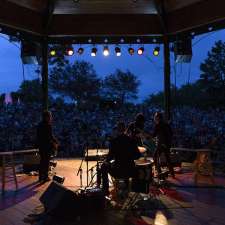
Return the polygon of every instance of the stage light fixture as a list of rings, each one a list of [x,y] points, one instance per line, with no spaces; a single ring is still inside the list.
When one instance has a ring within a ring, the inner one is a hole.
[[[97,53],[97,48],[93,47],[91,52],[91,56],[95,57]]]
[[[50,49],[50,53],[49,51],[50,55],[51,56],[53,57],[56,56],[56,50],[54,49]]]
[[[109,54],[109,49],[106,45],[103,50],[103,54],[104,56],[108,56]]]
[[[144,47],[140,47],[137,52],[139,54],[137,55],[142,55],[144,52]]]
[[[134,55],[135,52],[133,48],[131,47],[127,49],[129,50],[128,51],[130,55]]]
[[[65,52],[67,56],[72,56],[74,53],[73,47],[67,47]]]
[[[120,47],[117,47],[115,48],[116,56],[121,56],[121,51]]]
[[[81,46],[77,51],[78,54],[81,55],[83,54],[84,50]]]
[[[159,48],[158,46],[154,48],[153,53],[154,56],[159,56],[160,50],[160,46]]]

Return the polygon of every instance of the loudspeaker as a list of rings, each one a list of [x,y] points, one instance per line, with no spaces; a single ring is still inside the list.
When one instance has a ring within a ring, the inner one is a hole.
[[[36,43],[31,42],[21,41],[21,56],[23,64],[40,64],[41,56],[41,51],[40,46]]]
[[[44,205],[45,209],[46,212],[56,217],[62,218],[73,219],[77,216],[81,214],[80,201],[80,200],[77,194],[58,183],[54,182],[52,182],[45,191],[40,198],[41,203]]]
[[[102,211],[105,207],[105,198],[103,193],[101,189],[93,188],[84,190],[79,193],[74,192],[68,189],[62,185],[53,181],[39,199],[44,206],[46,212],[53,216],[57,218],[70,219],[74,219],[78,216],[83,216],[85,217],[92,214],[95,214],[100,211],[102,214]]]
[[[189,37],[184,37],[186,38],[178,39],[174,42],[174,54],[176,63],[187,63],[191,62],[192,56],[192,39]]]

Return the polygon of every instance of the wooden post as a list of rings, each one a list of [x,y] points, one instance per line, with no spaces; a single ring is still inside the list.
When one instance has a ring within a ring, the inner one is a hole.
[[[164,102],[165,118],[168,122],[171,118],[171,114],[170,110],[171,104],[171,97],[170,80],[170,73],[171,69],[170,60],[170,54],[169,43],[168,36],[166,35],[164,35]]]
[[[48,43],[47,38],[45,38],[42,43],[42,91],[43,97],[42,95],[43,101],[43,111],[48,110]]]

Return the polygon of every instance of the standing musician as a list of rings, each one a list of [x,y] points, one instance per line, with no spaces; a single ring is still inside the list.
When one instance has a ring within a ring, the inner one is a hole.
[[[129,125],[126,131],[126,134],[130,137],[135,140],[135,141],[139,147],[144,147],[145,151],[147,150],[147,154],[148,156],[152,156],[154,151],[156,147],[154,141],[152,140],[152,136],[151,134],[146,132],[144,128],[145,128],[145,119],[143,114],[142,113],[138,113],[136,116],[135,121],[129,124]]]
[[[134,160],[140,158],[140,153],[138,149],[137,145],[134,140],[127,135],[125,133],[125,123],[121,122],[119,122],[116,127],[117,131],[117,135],[111,141],[108,155],[106,161],[103,163],[99,172],[98,185],[100,186],[102,179],[103,190],[107,196],[109,193],[109,186],[108,173],[113,177],[118,178],[127,179],[134,176],[135,174],[135,165]]]
[[[52,117],[51,112],[47,111],[44,111],[42,115],[42,120],[39,124],[37,128],[37,143],[39,150],[40,157],[39,176],[39,182],[45,182],[50,180],[48,176],[50,158],[53,152],[56,151],[57,147],[58,147],[58,143],[57,139],[53,136],[52,129]]]
[[[175,176],[172,164],[171,165],[170,150],[172,139],[172,131],[170,125],[163,120],[163,116],[162,113],[158,112],[156,112],[154,116],[155,127],[154,128],[153,135],[151,136],[156,137],[156,150],[154,154],[154,161],[158,174],[162,173],[161,172],[161,168],[159,164],[160,155],[163,153],[165,154],[166,159],[169,169],[170,173],[174,179],[175,177]]]
[[[136,141],[137,145],[139,146],[143,146],[143,142],[142,141],[141,135],[144,130],[145,119],[143,114],[142,113],[138,113],[136,116],[135,121],[129,124],[129,125],[126,131],[126,134]]]

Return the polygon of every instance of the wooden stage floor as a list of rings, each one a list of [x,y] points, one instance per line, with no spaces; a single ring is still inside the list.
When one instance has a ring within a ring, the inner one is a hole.
[[[205,185],[197,187],[193,184],[192,174],[189,170],[176,174],[176,179],[168,179],[170,184],[168,187],[162,188],[151,187],[151,193],[160,204],[154,209],[146,210],[145,213],[140,213],[134,217],[130,217],[128,222],[123,224],[138,225],[146,225],[150,224],[161,225],[225,225],[225,178],[221,177],[216,177],[216,184],[212,186]],[[51,182],[41,185],[37,182],[38,178],[37,176],[29,176],[22,174],[18,174],[19,187],[18,191],[14,191],[14,186],[13,179],[10,178],[6,186],[6,191],[5,195],[0,196],[0,225],[23,225],[27,224],[40,225],[45,225],[41,223],[33,223],[25,218],[30,214],[35,213],[40,205],[39,198]],[[72,190],[78,189],[80,185],[80,177],[76,175],[82,160],[76,159],[58,159],[55,171],[57,175],[65,176],[65,180],[64,185]],[[86,161],[83,165],[83,184],[86,185]],[[122,224],[124,223],[114,221],[110,224]],[[96,162],[90,162],[89,167],[94,166]],[[58,222],[53,225],[58,225],[65,224],[64,222]],[[66,223],[66,225],[74,225],[80,223]],[[98,225],[107,225],[103,223],[98,223]],[[153,205],[153,201],[149,204]]]

